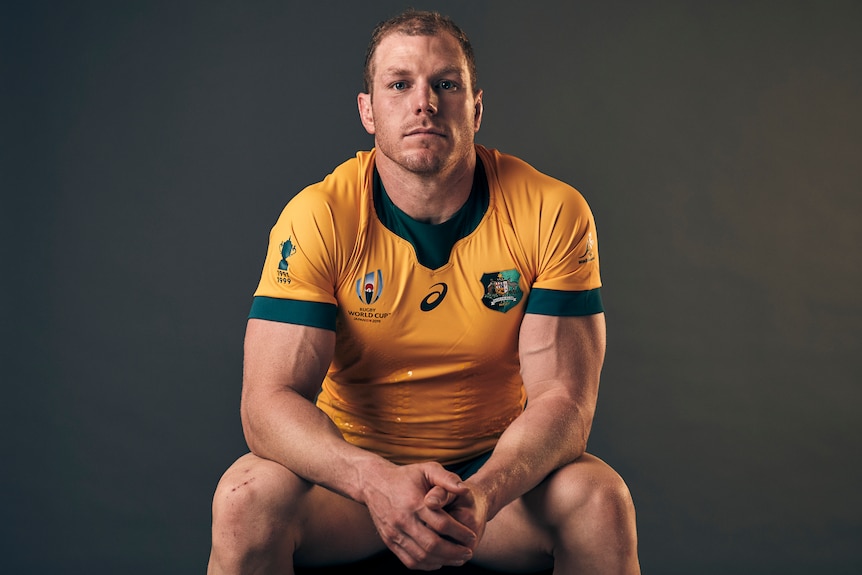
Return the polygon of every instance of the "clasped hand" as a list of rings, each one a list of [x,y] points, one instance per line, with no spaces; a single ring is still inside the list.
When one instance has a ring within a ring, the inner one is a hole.
[[[477,496],[457,475],[446,470],[439,463],[424,463],[390,467],[366,489],[365,502],[380,536],[389,549],[410,569],[434,570],[446,565],[461,565],[472,558],[473,552],[484,530],[485,517],[479,508]]]

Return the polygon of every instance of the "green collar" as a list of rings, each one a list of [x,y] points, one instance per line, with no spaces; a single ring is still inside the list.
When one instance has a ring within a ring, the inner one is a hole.
[[[440,224],[431,224],[417,221],[395,206],[387,194],[375,167],[373,182],[373,200],[377,216],[386,228],[406,240],[413,246],[420,264],[430,269],[437,269],[448,263],[452,248],[456,242],[473,232],[481,221],[488,208],[490,196],[484,167],[478,155],[473,183],[470,195],[465,203],[452,218]]]

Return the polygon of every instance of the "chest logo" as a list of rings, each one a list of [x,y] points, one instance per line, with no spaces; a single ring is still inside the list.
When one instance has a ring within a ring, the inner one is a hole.
[[[432,311],[434,309],[442,302],[448,292],[448,288],[447,284],[442,282],[433,285],[429,294],[421,301],[420,306],[421,311],[426,312]]]
[[[361,302],[367,305],[371,305],[377,301],[382,293],[383,289],[383,279],[381,269],[375,272],[371,272],[356,280],[356,293]]]
[[[520,274],[516,269],[484,274],[480,280],[485,289],[482,302],[488,308],[495,311],[506,312],[517,305],[523,297],[523,292],[519,286]]]

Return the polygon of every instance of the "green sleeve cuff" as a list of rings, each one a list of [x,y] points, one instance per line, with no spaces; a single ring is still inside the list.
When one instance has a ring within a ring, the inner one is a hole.
[[[565,291],[545,289],[533,289],[530,294],[526,309],[526,313],[557,316],[581,316],[597,314],[604,311],[601,295],[600,288],[583,291]]]
[[[336,316],[337,307],[333,304],[275,298],[263,296],[255,296],[252,303],[249,319],[261,319],[327,329],[335,332]]]

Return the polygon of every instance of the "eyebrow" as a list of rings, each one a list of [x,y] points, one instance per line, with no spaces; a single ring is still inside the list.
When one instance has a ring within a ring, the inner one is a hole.
[[[436,77],[453,75],[462,78],[462,68],[457,66],[449,66],[434,71],[431,76]],[[407,69],[398,67],[392,67],[382,71],[382,77],[395,77],[412,76],[414,73]]]

